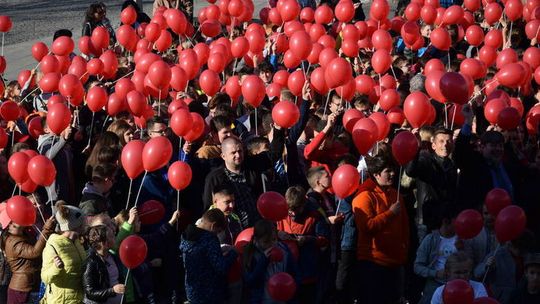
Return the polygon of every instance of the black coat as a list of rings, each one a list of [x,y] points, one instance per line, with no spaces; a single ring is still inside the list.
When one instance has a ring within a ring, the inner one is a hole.
[[[98,255],[96,251],[91,249],[88,257],[86,261],[83,277],[83,285],[85,293],[85,298],[94,303],[104,303],[109,298],[116,296],[116,294],[111,286],[106,264],[102,257]],[[112,255],[113,258],[117,266],[119,273],[119,283],[123,282],[121,271],[121,266],[120,262],[116,256]]]

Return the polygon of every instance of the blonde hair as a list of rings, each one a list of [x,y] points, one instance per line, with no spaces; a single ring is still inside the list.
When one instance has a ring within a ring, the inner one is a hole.
[[[445,271],[449,272],[452,268],[455,265],[461,263],[466,263],[470,264],[471,272],[473,267],[474,263],[472,258],[466,253],[462,251],[457,251],[449,256],[446,261],[445,266]]]

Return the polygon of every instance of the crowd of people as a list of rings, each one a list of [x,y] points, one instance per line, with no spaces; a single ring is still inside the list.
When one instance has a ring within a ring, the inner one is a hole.
[[[540,304],[540,128],[540,47],[540,0],[398,1],[394,12],[387,0],[375,0],[366,8],[359,0],[322,1],[272,0],[259,11],[250,0],[221,0],[209,2],[194,18],[192,1],[156,0],[150,17],[133,1],[123,2],[119,25],[109,22],[105,3],[92,3],[86,12],[78,44],[70,30],[58,29],[49,45],[39,41],[31,48],[37,67],[20,72],[17,80],[3,79],[0,83],[0,232],[0,303],[194,303],[449,303]],[[10,35],[11,20],[0,15],[0,32]],[[11,63],[0,56],[0,74]]]

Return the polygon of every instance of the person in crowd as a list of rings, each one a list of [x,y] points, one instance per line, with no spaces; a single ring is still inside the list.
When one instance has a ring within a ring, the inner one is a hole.
[[[525,257],[524,264],[525,267],[524,272],[524,280],[519,285],[517,290],[515,290],[509,303],[514,304],[529,304],[538,303],[540,300],[540,253],[531,253]]]
[[[254,157],[244,158],[244,149],[241,141],[234,137],[229,137],[223,141],[221,146],[222,152],[221,156],[224,161],[224,166],[215,169],[208,174],[205,181],[205,187],[203,197],[204,204],[209,207],[212,203],[212,194],[215,188],[219,186],[227,185],[234,190],[236,207],[236,212],[240,218],[241,223],[243,227],[251,227],[259,219],[259,215],[256,209],[256,199],[262,191],[261,173],[271,166],[268,156],[264,153],[258,155]]]
[[[221,245],[225,244],[229,245],[233,245],[235,240],[238,235],[242,230],[242,226],[239,217],[234,213],[235,207],[235,199],[233,190],[227,187],[223,187],[215,189],[213,196],[213,204],[210,208],[215,208],[222,211],[226,218],[227,224],[222,232],[218,233],[218,237]]]
[[[84,304],[105,303],[121,303],[122,294],[126,291],[123,282],[123,276],[121,272],[121,263],[117,256],[113,255],[109,252],[113,247],[115,243],[114,234],[110,229],[103,225],[98,225],[90,228],[87,233],[87,237],[90,248],[84,269],[83,278],[83,282],[85,294]]]
[[[471,280],[473,268],[473,262],[469,255],[462,251],[459,251],[449,256],[446,261],[445,266],[445,273],[447,281],[450,281],[459,279],[468,281],[474,292],[474,299],[488,296],[487,292],[483,284],[477,281]],[[431,301],[432,304],[443,304],[443,293],[445,285],[442,285],[437,288],[433,294]]]
[[[359,188],[357,196],[353,199],[353,211],[358,232],[357,251],[358,299],[363,303],[391,303],[401,298],[401,272],[406,261],[409,243],[409,230],[408,219],[403,200],[393,186],[394,182],[395,171],[393,162],[381,156],[366,159],[368,170],[371,177]]]
[[[460,170],[460,176],[457,190],[458,195],[456,201],[460,204],[462,209],[469,209],[467,208],[479,209],[488,191],[494,188],[501,188],[505,190],[513,197],[516,184],[513,167],[503,161],[504,151],[504,137],[499,131],[486,131],[481,137],[481,152],[475,152],[470,142],[471,128],[474,116],[470,106],[463,106],[463,114],[465,118],[465,122],[456,141],[454,157],[457,166]]]
[[[229,118],[225,116],[216,116],[211,119],[210,124],[210,136],[208,140],[196,151],[196,156],[201,159],[215,159],[220,158],[221,152],[220,146],[225,139],[232,136],[232,132],[231,128],[233,125],[233,121]]]
[[[271,222],[267,220],[259,220],[254,227],[252,240],[244,247],[242,257],[243,263],[245,287],[249,294],[248,299],[249,303],[276,303],[269,295],[266,287],[268,279],[275,273],[284,272],[291,274],[294,278],[296,274],[296,266],[291,253],[286,245],[278,241],[278,232],[275,225]]]
[[[26,228],[15,223],[11,222],[1,237],[1,247],[12,274],[7,293],[7,303],[19,304],[28,303],[38,303],[39,283],[40,283],[39,274],[42,253],[48,237],[54,232],[56,221],[53,216],[47,220],[37,241],[36,242],[33,235],[29,234]]]
[[[494,252],[499,245],[494,228],[495,224],[495,217],[488,210],[485,203],[482,208],[483,223],[484,223],[483,227],[479,234],[473,238],[465,241],[467,249],[470,250],[470,254],[473,259],[474,265],[478,265],[484,261],[488,254]]]
[[[94,216],[101,213],[109,213],[110,216],[113,208],[108,196],[110,191],[114,184],[117,167],[114,165],[107,163],[99,164],[93,168],[92,177],[91,181],[87,183],[84,189],[83,189],[81,201],[79,207],[85,214],[87,216]]]
[[[102,133],[96,142],[91,151],[86,162],[85,171],[86,175],[91,179],[93,167],[100,163],[98,158],[102,149],[107,148],[118,149],[120,142],[120,138],[115,133],[108,131]]]
[[[192,303],[220,303],[224,301],[226,292],[225,276],[237,257],[236,251],[230,247],[227,247],[227,251],[222,253],[217,236],[216,235],[226,227],[226,220],[224,214],[218,209],[211,209],[204,214],[198,225],[190,225],[182,235],[182,240],[180,246],[184,263],[185,271],[186,293],[188,301]]]
[[[278,230],[286,233],[292,236],[297,243],[299,248],[298,269],[299,283],[298,298],[303,303],[314,303],[317,299],[317,288],[320,278],[318,263],[322,261],[323,251],[328,247],[330,234],[324,215],[317,211],[318,207],[311,206],[307,201],[305,190],[300,186],[292,186],[287,191],[285,195],[289,211],[289,215],[283,220],[277,223]]]
[[[125,120],[115,120],[107,129],[107,131],[111,132],[116,134],[119,139],[119,143],[121,147],[123,147],[132,140],[134,139],[134,130],[132,126],[128,124]]]
[[[59,234],[52,234],[47,241],[43,253],[43,264],[41,270],[41,279],[46,285],[46,289],[44,297],[46,303],[81,304],[84,298],[83,277],[84,266],[87,256],[85,251],[80,241],[84,229],[85,217],[83,211],[78,208],[68,205],[62,201],[58,201],[55,205],[56,212],[55,217],[58,227]]]
[[[91,36],[95,28],[100,27],[105,27],[109,33],[110,45],[114,45],[116,41],[116,37],[115,32],[106,16],[106,5],[102,2],[98,2],[90,5],[87,9],[82,31],[82,36]]]
[[[524,257],[534,248],[534,236],[529,231],[525,231],[520,237],[505,244],[503,244],[494,251],[489,253],[483,261],[474,268],[474,277],[478,280],[482,280],[487,287],[491,292],[492,297],[503,303],[508,303],[512,295],[523,275],[523,271],[524,267],[523,262]]]
[[[458,175],[456,166],[450,156],[453,151],[453,140],[451,131],[443,129],[435,131],[431,141],[431,148],[433,152],[426,150],[422,150],[413,161],[408,164],[405,170],[408,176],[416,178],[416,195],[418,204],[421,206],[423,223],[429,232],[438,228],[434,221],[440,218],[440,213],[444,208],[445,205],[454,204],[456,192],[457,180]]]
[[[459,240],[454,230],[453,223],[457,215],[457,209],[452,205],[445,205],[440,212],[438,221],[440,225],[438,230],[434,230],[423,239],[417,251],[414,266],[414,272],[418,275],[426,279],[425,286],[422,293],[422,300],[418,303],[430,303],[434,292],[438,287],[444,284],[446,280],[445,263],[449,256],[463,248],[463,241]]]

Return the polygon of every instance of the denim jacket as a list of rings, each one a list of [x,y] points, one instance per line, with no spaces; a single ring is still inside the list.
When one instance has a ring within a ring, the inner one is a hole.
[[[352,211],[352,201],[355,194],[354,194],[346,198],[338,201],[337,214],[341,213],[344,215],[344,219],[341,234],[341,250],[348,251],[356,251],[357,231],[356,225],[354,219],[354,215]]]

